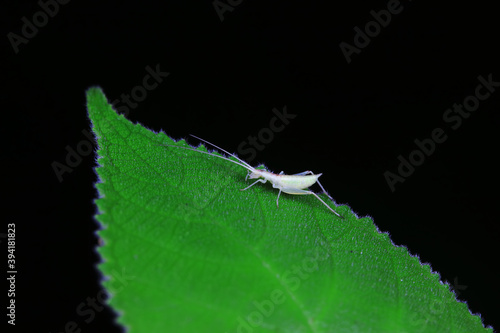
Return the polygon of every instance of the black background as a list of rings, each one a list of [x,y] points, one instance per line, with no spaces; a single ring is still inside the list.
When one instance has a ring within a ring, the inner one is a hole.
[[[308,170],[325,173],[320,180],[339,204],[347,204],[360,216],[371,215],[381,231],[388,232],[395,244],[404,245],[441,275],[443,281],[461,284],[459,299],[467,302],[472,312],[481,313],[485,324],[498,327],[498,307],[500,275],[498,271],[498,138],[500,90],[494,93],[454,131],[442,119],[446,110],[474,93],[480,75],[500,82],[497,11],[492,3],[475,5],[401,1],[403,9],[348,63],[339,46],[341,42],[353,44],[355,26],[362,28],[373,19],[369,11],[386,9],[388,1],[352,2],[348,5],[315,1],[242,1],[220,19],[211,1],[166,1],[162,3],[69,1],[16,52],[7,38],[9,32],[21,35],[23,15],[33,22],[33,15],[42,9],[37,2],[3,1],[2,6],[2,87],[1,100],[3,115],[1,132],[5,137],[1,163],[8,168],[4,174],[5,223],[17,223],[17,328],[30,324],[40,332],[62,332],[66,323],[74,320],[83,332],[119,332],[112,310],[106,307],[88,324],[75,308],[100,291],[98,264],[95,212],[95,153],[83,157],[80,163],[59,180],[52,167],[54,161],[66,164],[67,146],[76,149],[80,142],[88,140],[82,131],[91,129],[85,107],[85,91],[92,85],[100,85],[111,102],[141,84],[148,65],[171,74],[126,116],[155,131],[164,130],[170,137],[181,138],[193,133],[236,153],[241,142],[269,126],[273,107],[297,116],[260,151],[252,163],[264,162],[271,170],[292,173]],[[385,171],[397,172],[399,155],[406,157],[415,149],[414,139],[426,139],[437,126],[445,130],[448,140],[436,146],[435,152],[392,192],[384,178]]]

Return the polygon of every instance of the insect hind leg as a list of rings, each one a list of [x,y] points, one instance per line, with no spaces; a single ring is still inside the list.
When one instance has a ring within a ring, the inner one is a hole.
[[[314,175],[315,174],[311,171],[310,170],[302,172],[296,174],[292,174],[298,176],[310,174]]]
[[[319,185],[325,195],[326,194],[332,201],[333,199],[324,188],[319,181],[318,179],[317,181],[316,181],[318,185]]]
[[[315,193],[313,191],[307,190],[298,189],[292,188],[293,189],[287,188],[282,188],[285,193],[293,194],[298,195],[313,195],[331,211],[339,217],[343,219],[344,217],[339,214],[335,211],[324,201]],[[281,187],[280,190],[281,192]]]

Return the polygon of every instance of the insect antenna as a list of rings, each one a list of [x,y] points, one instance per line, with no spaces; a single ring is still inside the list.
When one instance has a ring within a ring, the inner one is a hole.
[[[241,159],[225,150],[220,147],[219,147],[212,143],[198,137],[194,135],[190,134],[189,135],[214,147],[227,154],[235,158],[243,164],[252,169],[256,169]]]
[[[228,154],[231,156],[235,157],[238,161],[234,161],[224,156],[215,155],[215,154],[203,151],[188,147],[183,147],[174,145],[166,144],[160,144],[160,146],[165,146],[177,148],[194,151],[195,152],[201,153],[220,158],[238,165],[250,171],[252,173],[255,169],[248,164],[241,160],[235,156],[229,153]],[[228,153],[226,151],[221,149],[222,151]]]

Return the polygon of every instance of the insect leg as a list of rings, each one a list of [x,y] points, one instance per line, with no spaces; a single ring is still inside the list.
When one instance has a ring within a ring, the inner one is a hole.
[[[300,173],[294,174],[293,175],[301,176],[299,175],[315,174],[311,171],[305,171]]]
[[[321,188],[324,194],[326,194],[332,201],[333,199],[326,191],[319,181],[319,180],[316,181],[317,183]]]
[[[276,202],[278,210],[279,208],[279,198],[282,191],[280,187],[279,190],[278,196]]]
[[[246,190],[254,185],[259,182],[264,183],[266,183],[266,180],[264,179],[259,179],[247,187],[243,189],[240,189],[240,191],[242,191]]]
[[[305,190],[293,188],[283,188],[283,191],[290,194],[301,195],[313,195],[320,201],[330,210],[335,214],[341,218],[343,219],[343,217],[336,212],[325,202],[315,193],[309,190]]]
[[[325,206],[339,217],[343,219],[343,217],[339,214],[336,212],[329,206],[315,193],[311,191],[307,191],[310,192],[308,193],[314,195],[317,199],[321,201]]]

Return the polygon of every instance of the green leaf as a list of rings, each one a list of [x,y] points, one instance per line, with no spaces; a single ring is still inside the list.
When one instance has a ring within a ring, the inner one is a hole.
[[[281,195],[279,210],[276,206],[277,191],[269,184],[258,184],[245,191],[238,190],[248,185],[245,169],[222,159],[192,151],[164,145],[188,147],[184,141],[175,142],[162,133],[155,133],[138,124],[133,124],[114,111],[99,88],[92,88],[87,91],[88,111],[98,143],[98,175],[101,181],[96,184],[99,194],[97,219],[104,227],[98,232],[103,245],[97,249],[104,261],[98,266],[107,279],[102,283],[110,293],[110,305],[120,313],[119,321],[132,332],[438,332],[486,332],[479,316],[471,315],[466,305],[458,301],[448,285],[440,282],[439,275],[431,271],[430,267],[409,254],[406,248],[395,246],[386,233],[381,233],[370,218],[359,218],[346,206],[336,206],[324,195],[320,196],[346,219],[339,219],[313,196]]]

